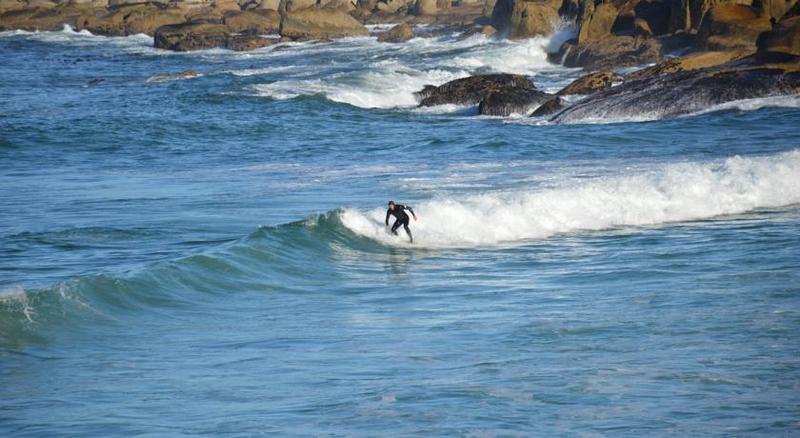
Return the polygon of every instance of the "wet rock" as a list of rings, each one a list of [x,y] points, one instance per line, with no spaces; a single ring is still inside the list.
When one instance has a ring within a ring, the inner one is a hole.
[[[554,114],[562,110],[564,106],[562,99],[558,97],[554,97],[544,103],[540,106],[532,113],[530,117],[542,117]]]
[[[280,30],[280,35],[296,39],[328,39],[355,36],[368,36],[368,30],[354,18],[345,12],[329,9],[305,9],[284,14]]]
[[[491,74],[467,77],[448,82],[440,86],[427,86],[416,94],[420,102],[420,106],[430,106],[450,104],[465,105],[477,104],[493,92],[512,89],[517,90],[531,90],[536,88],[526,76],[510,74]]]
[[[712,106],[742,99],[794,94],[800,92],[800,65],[746,65],[741,61],[721,66],[692,70],[630,82],[598,92],[557,114],[552,121],[559,123],[572,123],[590,120],[623,120],[627,119],[650,120],[668,118],[704,110]]]
[[[399,43],[407,41],[414,38],[414,33],[413,29],[410,25],[406,23],[402,23],[397,25],[388,31],[382,33],[378,35],[378,41],[383,42],[395,43]]]
[[[256,35],[231,35],[227,40],[225,44],[225,48],[236,51],[248,51],[270,46],[276,43],[277,39],[266,38]]]
[[[479,114],[483,115],[498,116],[508,116],[514,114],[527,115],[544,103],[552,99],[552,95],[530,88],[508,88],[491,92],[479,103]]]
[[[220,24],[198,23],[188,23],[186,24],[162,26],[156,30],[154,38],[154,46],[157,48],[178,51],[187,51],[207,49],[221,47],[225,47],[230,34],[226,26]]]
[[[611,87],[613,82],[621,82],[623,78],[619,75],[612,71],[602,71],[600,72],[591,73],[576,80],[571,83],[558,92],[557,95],[587,95]]]
[[[437,0],[416,0],[414,10],[415,15],[420,16],[429,16],[436,15],[438,11]]]

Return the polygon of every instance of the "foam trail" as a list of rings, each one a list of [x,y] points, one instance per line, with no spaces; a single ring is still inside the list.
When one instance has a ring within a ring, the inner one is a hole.
[[[544,238],[557,234],[583,230],[600,230],[623,226],[641,226],[710,218],[721,215],[742,213],[758,208],[777,207],[800,203],[800,149],[768,157],[745,158],[736,156],[720,162],[672,164],[656,171],[610,177],[553,189],[515,193],[478,195],[462,199],[434,199],[415,206],[421,220],[412,223],[417,246],[429,247],[464,247],[498,245]],[[353,232],[391,245],[405,245],[405,241],[388,235],[383,224],[385,210],[378,209],[365,213],[350,208],[341,213],[342,222]]]

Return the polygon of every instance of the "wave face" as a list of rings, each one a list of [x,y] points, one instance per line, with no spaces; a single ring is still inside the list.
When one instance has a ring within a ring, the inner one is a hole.
[[[334,258],[343,264],[367,254],[382,254],[386,247],[427,248],[470,248],[492,246],[516,246],[558,234],[634,226],[651,226],[673,222],[711,219],[718,216],[743,213],[756,209],[800,204],[800,149],[785,153],[763,157],[733,157],[720,162],[674,164],[662,168],[597,178],[592,181],[564,182],[555,187],[531,191],[522,190],[425,201],[414,206],[420,220],[410,224],[416,239],[413,246],[408,244],[402,230],[399,237],[389,236],[383,223],[385,209],[365,211],[349,208],[310,217],[305,220],[273,227],[263,227],[247,237],[205,253],[150,265],[128,276],[91,275],[63,282],[52,287],[27,291],[20,287],[11,287],[0,293],[0,339],[6,345],[40,341],[40,330],[76,330],[89,321],[112,321],[128,312],[139,312],[143,308],[173,308],[189,305],[198,299],[197,294],[217,294],[225,290],[263,289],[288,292],[337,277],[335,266],[320,264],[319,260]],[[314,266],[314,272],[307,271],[306,266]]]
[[[721,215],[741,213],[758,208],[783,206],[800,203],[800,151],[796,150],[779,156],[759,158],[731,158],[719,163],[690,163],[671,165],[662,169],[628,175],[614,176],[587,183],[583,182],[560,188],[529,192],[475,195],[466,199],[439,199],[422,203],[416,207],[422,219],[412,224],[417,245],[436,247],[462,247],[506,244],[550,237],[555,234],[586,230],[602,230],[614,227],[654,225],[671,222],[707,219]],[[389,244],[403,244],[404,240],[387,235],[383,222],[385,210],[376,210],[366,213],[350,209],[342,213],[343,224],[356,233]]]

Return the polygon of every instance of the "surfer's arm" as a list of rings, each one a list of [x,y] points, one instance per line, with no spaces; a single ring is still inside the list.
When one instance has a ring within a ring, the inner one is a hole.
[[[386,226],[390,225],[389,224],[389,219],[391,212],[391,210],[387,210],[385,221]]]
[[[416,215],[411,207],[406,207],[406,209],[408,209],[411,213],[415,221],[417,220],[417,216]]]

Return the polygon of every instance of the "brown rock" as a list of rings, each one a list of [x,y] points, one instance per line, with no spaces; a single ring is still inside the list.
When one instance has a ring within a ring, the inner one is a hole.
[[[100,14],[82,16],[76,24],[78,29],[86,29],[95,34],[103,35],[120,36],[142,33],[153,35],[158,28],[162,26],[182,23],[186,21],[184,14],[181,10],[156,3],[144,3],[140,4],[131,4],[112,7]]]
[[[231,32],[238,33],[265,34],[279,32],[281,17],[276,11],[264,9],[254,9],[256,10],[237,12],[230,12],[224,15],[223,19],[223,23]]]
[[[779,23],[769,32],[762,34],[758,40],[758,49],[760,56],[769,53],[777,53],[795,56],[800,56],[800,16],[784,19]]]
[[[661,46],[659,40],[636,38],[632,36],[613,36],[582,45],[577,45],[565,42],[557,56],[568,67],[583,67],[592,70],[598,70],[629,66],[634,66],[661,61]]]
[[[742,58],[748,55],[749,51],[730,51],[726,52],[703,52],[689,55],[677,58],[672,58],[653,66],[627,74],[624,78],[625,81],[631,81],[649,78],[654,76],[672,74],[680,72],[710,67],[727,63],[734,60]]]
[[[416,0],[414,11],[415,15],[420,16],[425,16],[434,15],[438,13],[438,8],[436,0]]]
[[[282,0],[279,10],[284,10],[287,12],[292,12],[300,10],[312,8],[316,5],[316,0]]]
[[[348,14],[337,10],[325,9],[307,9],[284,13],[280,31],[281,35],[296,39],[322,39],[339,38],[353,36],[368,36],[368,31],[363,25]]]
[[[16,29],[32,31],[61,30],[65,24],[75,27],[81,15],[93,13],[91,6],[81,5],[71,5],[63,4],[53,8],[31,8],[11,10],[0,15],[0,30],[9,30]]]
[[[609,36],[614,23],[617,18],[618,12],[615,6],[611,3],[602,3],[596,7],[592,13],[583,21],[578,35],[578,44],[582,45],[586,43],[599,40]]]
[[[744,6],[750,6],[753,4],[753,0],[686,0],[690,2],[689,9],[689,13],[690,29],[697,30],[700,28],[702,21],[710,9],[717,6],[739,5]]]
[[[178,51],[186,51],[197,50],[221,47],[225,47],[229,36],[228,30],[224,25],[203,23],[189,23],[185,24],[163,26],[157,29],[154,36],[154,46],[157,48]]]
[[[560,20],[557,9],[553,8],[551,4],[547,2],[537,2],[516,0],[512,11],[510,24],[511,26],[509,35],[512,39],[523,38],[528,38],[539,35],[547,35],[553,32],[556,25]]]
[[[378,41],[382,42],[399,43],[407,41],[414,37],[414,33],[413,29],[410,25],[406,23],[402,23],[397,25],[388,31],[382,33],[378,35]]]
[[[623,77],[610,70],[592,73],[575,80],[557,93],[557,95],[587,95],[611,87],[613,82],[621,82]]]
[[[707,50],[751,49],[755,51],[757,39],[760,33],[770,30],[772,26],[767,16],[760,16],[750,7],[735,5],[713,7],[703,19],[698,36],[700,40],[701,47]]]

